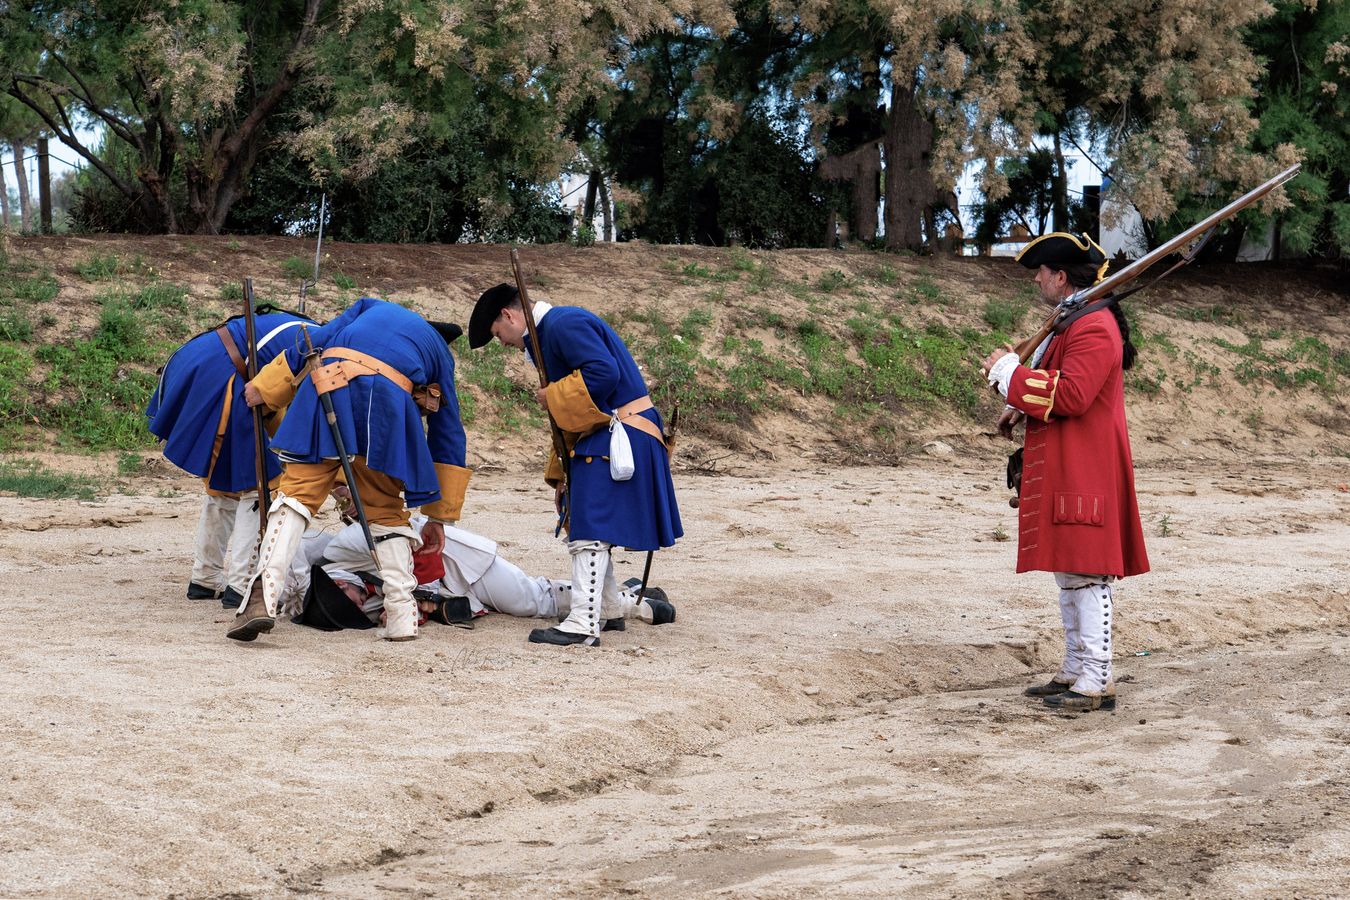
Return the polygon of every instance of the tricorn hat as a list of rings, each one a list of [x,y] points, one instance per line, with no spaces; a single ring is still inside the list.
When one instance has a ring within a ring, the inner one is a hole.
[[[1085,234],[1075,235],[1063,232],[1053,232],[1032,240],[1024,246],[1016,258],[1017,262],[1030,269],[1036,269],[1043,265],[1053,268],[1061,268],[1074,265],[1087,264],[1098,266],[1096,280],[1100,281],[1104,275],[1109,262],[1102,248]]]
[[[337,631],[345,629],[370,629],[375,625],[319,565],[313,565],[310,572],[310,586],[304,598],[301,613],[292,619],[295,623],[312,627],[324,631]]]
[[[469,343],[471,348],[476,349],[484,346],[492,340],[491,328],[501,311],[506,307],[516,301],[518,294],[517,288],[507,283],[501,283],[485,291],[479,298],[472,312],[469,324]]]
[[[462,327],[455,323],[433,321],[429,321],[429,323],[445,341],[448,345],[460,337],[463,333]]]

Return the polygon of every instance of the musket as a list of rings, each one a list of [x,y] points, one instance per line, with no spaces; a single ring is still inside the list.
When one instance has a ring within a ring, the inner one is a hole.
[[[380,569],[375,543],[360,495],[351,464],[340,429],[332,400],[328,393],[317,391],[316,384],[316,392],[321,403],[347,484],[358,521],[360,525],[376,571]],[[307,349],[304,370],[311,373],[317,367],[324,349],[314,347],[306,326],[301,324]],[[374,577],[374,584],[383,585],[379,578]]]
[[[513,247],[509,252],[530,344],[532,357],[536,366],[540,388],[546,388],[549,382],[543,359],[536,323],[520,263],[517,249]],[[559,519],[555,534],[560,533],[565,520],[570,499],[570,460],[565,438],[552,413],[546,410],[551,431],[554,451],[558,456],[564,475],[563,504],[559,511]]]
[[[1060,302],[1037,333],[1013,348],[1022,363],[1026,363],[1045,339],[1067,318],[1085,310],[1088,305],[1099,300],[1105,305],[1112,301],[1109,295],[1137,278],[1164,258],[1199,240],[1180,261],[1143,287],[1149,286],[1194,259],[1200,247],[1221,223],[1262,198],[1297,175],[1302,165],[1297,163],[1285,170],[1174,237],[1124,268],[1092,286],[1081,290]]]
[[[266,454],[267,450],[263,410],[261,406],[255,406],[251,410],[254,424],[255,474],[259,496],[258,504],[260,541],[265,537],[270,496],[267,474]],[[246,331],[247,351],[246,372],[248,380],[252,381],[258,375],[258,363],[253,284],[250,276],[244,279],[244,314]]]
[[[321,253],[326,205],[326,192],[321,197],[321,206],[318,219],[318,231],[314,263],[313,275],[311,279],[302,279],[299,298],[299,313],[304,316],[306,312],[306,296],[308,288],[317,286],[319,278]]]

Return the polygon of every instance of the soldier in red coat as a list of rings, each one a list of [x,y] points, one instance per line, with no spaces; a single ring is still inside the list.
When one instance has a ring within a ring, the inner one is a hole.
[[[1136,499],[1123,393],[1123,371],[1131,367],[1135,356],[1128,325],[1117,302],[1085,314],[1065,316],[1067,326],[1050,335],[1024,366],[1015,353],[998,349],[983,362],[984,373],[1009,404],[998,422],[1000,432],[1012,440],[1014,426],[1026,420],[1019,513],[1018,571],[1052,571],[1060,590],[1060,607],[1066,642],[1065,661],[1050,682],[1025,691],[1052,707],[1086,710],[1115,707],[1111,660],[1112,583],[1149,570]],[[1036,272],[1035,281],[1043,301],[1055,307],[1100,280],[1106,269],[1106,254],[1087,236],[1053,232],[1028,243],[1016,260]]]

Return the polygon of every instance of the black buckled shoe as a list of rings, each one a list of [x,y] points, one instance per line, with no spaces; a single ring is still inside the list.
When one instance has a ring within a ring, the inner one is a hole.
[[[187,587],[186,598],[190,600],[215,599],[221,596],[221,592],[217,590],[191,581]]]
[[[626,622],[624,618],[613,618],[605,620],[602,628],[602,632],[607,631],[615,631],[617,632],[626,631]]]
[[[528,642],[565,646],[580,644],[587,646],[600,646],[600,640],[590,635],[568,633],[555,628],[536,628],[531,631],[528,638]]]
[[[227,587],[222,595],[220,599],[222,608],[229,609],[237,609],[243,602],[243,596],[232,588]]]
[[[1052,679],[1050,682],[1042,685],[1035,685],[1028,687],[1024,690],[1024,695],[1030,697],[1045,697],[1063,693],[1070,690],[1072,683],[1064,683]]]
[[[1070,711],[1114,710],[1116,705],[1115,695],[1097,696],[1084,695],[1072,690],[1067,690],[1044,698],[1042,702],[1048,707]]]
[[[437,598],[435,610],[428,615],[429,620],[443,624],[472,630],[474,616],[468,597]]]

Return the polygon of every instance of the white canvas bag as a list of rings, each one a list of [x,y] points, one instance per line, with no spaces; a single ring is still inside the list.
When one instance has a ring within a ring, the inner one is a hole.
[[[612,416],[609,424],[610,438],[609,456],[610,460],[610,473],[613,481],[625,481],[632,478],[635,468],[630,442],[625,428],[617,416]]]

